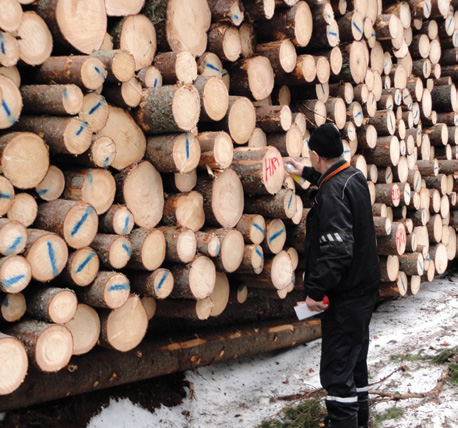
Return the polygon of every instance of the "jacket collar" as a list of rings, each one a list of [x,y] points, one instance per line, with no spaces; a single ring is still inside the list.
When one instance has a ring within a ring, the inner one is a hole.
[[[320,187],[328,180],[335,175],[348,168],[351,165],[346,160],[342,159],[333,164],[326,172],[322,174],[318,181],[317,185]]]

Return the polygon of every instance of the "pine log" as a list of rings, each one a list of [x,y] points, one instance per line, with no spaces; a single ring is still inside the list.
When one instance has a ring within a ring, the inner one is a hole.
[[[133,76],[130,80],[118,84],[110,85],[106,85],[103,89],[103,96],[111,103],[125,109],[133,108],[137,107],[140,103],[142,99],[142,86],[140,80]]]
[[[19,27],[22,19],[23,11],[20,3],[16,0],[2,0],[2,15],[0,18],[0,29],[7,32],[11,32],[16,31]]]
[[[42,136],[50,148],[52,152],[77,155],[86,151],[90,145],[92,136],[92,132],[89,124],[83,120],[76,117],[42,116],[22,116],[20,121],[16,123],[14,129],[18,131],[29,131]]]
[[[156,313],[157,304],[155,298],[146,296],[141,298],[141,301],[144,307],[147,317],[148,321],[149,321],[153,318]]]
[[[85,95],[84,94],[82,110],[79,113],[79,117],[90,125],[92,132],[96,133],[100,131],[104,128],[107,123],[109,115],[109,108],[105,98],[101,95],[96,93],[89,93]]]
[[[192,191],[187,194],[181,194],[171,195],[169,194],[165,202],[163,215],[161,220],[164,225],[171,226],[180,226],[188,228],[195,232],[199,230],[203,227],[205,220],[205,215],[203,205],[203,196],[198,192]]]
[[[32,268],[27,259],[20,255],[12,255],[0,259],[0,290],[7,293],[16,293],[20,292],[27,287],[31,280],[32,276]]]
[[[365,41],[354,41],[350,43],[344,43],[341,45],[342,61],[342,68],[339,74],[332,77],[332,81],[340,80],[352,82],[353,81],[357,84],[364,82],[364,80],[367,70],[367,64],[365,54]]]
[[[131,212],[137,225],[148,228],[156,226],[162,217],[164,204],[164,197],[161,177],[158,171],[147,161],[143,161],[137,164],[133,164],[115,176],[115,180],[117,184],[117,198],[119,202],[124,203]]]
[[[20,56],[20,51],[19,44],[16,38],[11,35],[12,34],[1,32],[0,30],[0,41],[2,44],[2,49],[0,52],[0,65],[6,67],[14,67],[19,60]]]
[[[153,64],[159,71],[162,77],[163,84],[174,84],[178,82],[182,82],[186,84],[191,84],[197,77],[197,65],[194,57],[189,51],[183,51],[179,52],[164,52],[156,55]]]
[[[243,214],[236,226],[236,229],[241,232],[244,238],[246,243],[260,244],[264,240],[266,228],[266,224],[265,220],[263,216],[258,214]]]
[[[398,165],[399,160],[400,156],[400,150],[399,141],[398,137],[394,136],[388,136],[386,137],[378,137],[376,140],[376,144],[374,148],[370,149],[363,149],[362,153],[365,157],[367,162],[375,164],[377,167],[388,166],[394,166]]]
[[[35,190],[40,198],[46,201],[51,201],[59,198],[62,194],[64,190],[65,184],[65,177],[63,173],[59,168],[51,164],[44,178],[35,186]]]
[[[93,349],[99,339],[100,329],[100,319],[95,309],[83,303],[78,303],[74,317],[63,325],[71,332],[73,339],[73,348],[72,355],[81,355],[86,353]]]
[[[70,253],[65,268],[59,278],[59,280],[62,284],[66,284],[73,287],[83,287],[88,285],[94,281],[99,270],[100,262],[96,252],[91,247],[84,247]]]
[[[259,214],[265,217],[284,219],[290,219],[296,214],[296,202],[294,190],[286,189],[282,189],[274,195],[270,196],[260,196],[248,198],[245,199],[245,203],[244,212],[251,214]]]
[[[3,333],[0,333],[0,354],[1,368],[0,373],[1,377],[0,390],[0,395],[3,396],[11,393],[19,388],[26,376],[28,369],[28,359],[24,344],[18,339]]]
[[[244,144],[249,140],[256,126],[256,114],[254,105],[248,98],[244,97],[229,96],[229,106],[226,114],[223,120],[222,126],[224,130],[228,132],[236,144]]]
[[[297,107],[306,117],[307,121],[311,126],[313,128],[318,127],[322,125],[326,122],[326,107],[324,102],[319,100],[303,100],[300,104],[298,103]]]
[[[118,204],[113,204],[105,214],[99,217],[99,230],[103,233],[112,233],[120,235],[128,235],[132,230],[134,226],[134,221],[133,216],[129,209],[126,206]]]
[[[176,263],[187,263],[192,261],[196,255],[197,243],[195,233],[191,229],[178,227],[166,226],[157,227],[164,235],[166,242],[166,255],[165,259],[169,262]]]
[[[379,294],[381,298],[405,296],[407,292],[408,288],[408,280],[407,276],[404,272],[400,271],[397,278],[394,282],[389,282],[383,283],[380,289]]]
[[[135,71],[135,57],[129,52],[117,49],[112,50],[98,50],[90,54],[96,57],[103,63],[107,74],[106,77],[106,82],[127,82],[134,77]]]
[[[302,1],[297,3],[292,7],[280,10],[273,15],[272,19],[265,21],[257,30],[260,36],[268,40],[274,40],[291,39],[296,46],[304,47],[308,45],[312,37],[313,23],[312,13],[309,6],[306,2]]]
[[[263,56],[257,56],[247,59],[241,60],[234,64],[231,69],[231,92],[236,95],[251,97],[258,101],[264,99],[270,95],[273,89],[274,83],[274,73],[272,67],[268,58]]]
[[[398,276],[399,272],[399,257],[396,255],[389,255],[385,256],[380,256],[381,282],[394,282]]]
[[[102,310],[100,314],[101,327],[100,338],[100,344],[114,349],[121,352],[126,352],[135,348],[143,339],[146,333],[148,325],[148,319],[142,303],[139,297],[135,295],[131,295],[124,304],[120,307],[110,311],[106,310]]]
[[[15,195],[14,201],[12,205],[7,214],[8,219],[17,221],[26,227],[30,226],[35,220],[37,215],[38,205],[36,199],[31,195],[27,193],[20,193]]]
[[[113,42],[115,47],[121,50],[129,52],[134,57],[135,63],[135,70],[137,71],[150,65],[153,61],[157,46],[156,33],[153,23],[145,16],[141,14],[136,14],[127,16],[117,23],[114,27],[110,29],[110,33],[113,37]]]
[[[27,241],[28,234],[26,228],[19,221],[0,218],[0,254],[7,256],[19,254],[23,252]]]
[[[266,147],[255,147],[239,148],[234,150],[234,159],[231,167],[236,171],[243,185],[244,191],[248,194],[276,194],[281,188],[284,181],[284,167],[281,154],[276,148],[268,146]]]
[[[2,109],[0,112],[0,129],[4,129],[10,127],[17,122],[21,113],[22,107],[22,99],[21,94],[18,88],[12,80],[4,75],[0,75],[0,90],[2,93]]]
[[[39,206],[39,210],[35,224],[36,227],[56,233],[63,237],[69,246],[76,249],[81,248],[90,244],[94,238],[98,227],[98,217],[94,209],[91,205],[81,201],[70,201],[59,199],[58,200],[47,202]]]
[[[157,229],[145,228],[136,228],[128,235],[132,245],[132,253],[131,258],[128,263],[128,267],[133,269],[142,270],[153,271],[159,268],[162,264],[165,258],[166,250],[166,242],[163,233]]]
[[[210,225],[232,228],[235,226],[242,216],[244,204],[244,190],[241,180],[237,174],[231,167],[218,174],[214,180],[204,176],[200,176],[195,189],[203,196],[203,205],[205,216],[205,221]]]
[[[437,243],[436,245],[431,245],[429,251],[431,259],[434,263],[435,268],[437,274],[441,274],[445,272],[448,266],[448,262],[447,249],[445,245],[441,243]]]
[[[170,295],[171,298],[201,300],[206,298],[210,295],[214,288],[216,279],[216,271],[214,263],[208,257],[198,254],[192,262],[185,264],[177,264],[169,267],[174,277],[174,287]]]
[[[242,52],[242,47],[241,36],[238,28],[233,25],[221,22],[214,22],[210,28],[208,35],[208,50],[215,53],[221,60],[233,62],[239,58]]]
[[[258,21],[265,18],[265,19],[270,20],[274,16],[276,5],[276,0],[255,0],[250,2],[244,2],[245,12],[245,19],[252,21]]]
[[[101,269],[98,273],[93,283],[85,287],[80,287],[75,290],[78,297],[78,301],[89,305],[93,307],[115,309],[120,307],[128,300],[130,293],[130,284],[128,279],[123,273],[112,271],[102,271]]]
[[[168,44],[173,51],[179,51],[186,50],[190,51],[193,55],[200,56],[204,53],[207,43],[207,32],[209,29],[211,21],[211,12],[207,0],[194,0],[184,4],[178,0],[170,0],[167,4],[166,35]]]
[[[105,127],[99,131],[98,135],[109,137],[114,141],[116,148],[116,153],[115,158],[111,164],[112,167],[118,170],[122,170],[133,163],[141,160],[145,154],[146,146],[146,137],[127,111],[117,107],[108,106],[109,115]]]
[[[205,229],[205,233],[218,238],[219,242],[219,247],[218,254],[214,257],[213,261],[217,269],[224,272],[231,273],[237,270],[242,262],[244,249],[244,242],[243,235],[236,229],[225,228],[221,229]]]
[[[250,244],[245,246],[242,261],[240,266],[237,270],[238,274],[244,272],[250,274],[254,273],[257,274],[263,271],[264,265],[264,254],[262,248],[259,244]]]
[[[228,91],[223,81],[218,76],[198,76],[195,80],[194,85],[199,93],[201,102],[202,109],[200,115],[199,121],[218,121],[224,118],[228,110],[229,104],[229,96]]]
[[[257,54],[268,58],[275,74],[276,82],[278,82],[278,78],[286,73],[292,73],[296,66],[297,54],[294,45],[289,39],[286,39],[277,41],[260,44],[257,44],[256,49]]]
[[[212,257],[213,258],[218,256],[220,252],[221,248],[220,240],[216,233],[212,231],[208,232],[204,230],[196,231],[197,248],[198,252],[208,257]]]
[[[201,153],[199,165],[200,168],[223,169],[227,168],[231,165],[233,157],[233,143],[231,137],[224,131],[220,131],[218,132],[207,132],[199,133],[197,138],[200,146]]]
[[[377,236],[377,250],[379,255],[400,255],[404,254],[406,246],[406,232],[405,227],[402,223],[396,222],[392,222],[391,231],[389,235],[383,235]]]
[[[73,340],[70,331],[65,327],[61,325],[47,323],[42,321],[31,320],[27,321],[21,321],[7,329],[7,334],[18,338],[25,346],[29,361],[35,365],[38,369],[44,372],[55,372],[60,370],[68,364],[72,354]]]
[[[139,80],[143,87],[143,88],[147,88],[154,87],[154,88],[161,87],[163,83],[162,78],[160,71],[156,67],[152,66],[148,66],[143,68],[137,72],[136,76]]]
[[[27,311],[33,318],[52,323],[63,324],[71,320],[74,316],[76,312],[78,303],[76,295],[74,291],[69,289],[57,287],[41,287],[37,285],[34,290],[27,294]]]
[[[424,270],[424,266],[423,257],[421,253],[406,253],[399,256],[399,263],[400,269],[408,275],[412,276],[413,275],[419,275],[419,276],[423,275]]]
[[[158,171],[167,173],[188,173],[196,168],[200,159],[201,154],[201,150],[198,138],[194,134],[186,132],[179,134],[166,134],[154,136],[147,139],[146,159],[150,161]]]
[[[0,320],[3,322],[8,322],[8,323],[17,321],[25,314],[26,310],[26,301],[23,293],[19,293],[9,294],[5,294],[1,296],[0,301]]]
[[[125,267],[131,257],[132,249],[130,239],[126,236],[121,236],[113,234],[102,234],[98,233],[94,238],[90,246],[96,251],[102,267],[110,269],[121,269]]]
[[[136,113],[136,120],[146,134],[158,134],[168,132],[174,132],[189,131],[195,127],[199,118],[200,108],[200,97],[196,88],[190,84],[177,87],[168,85],[157,88],[148,88],[143,95],[143,99]]]
[[[151,272],[144,272],[132,270],[126,271],[130,282],[132,291],[142,296],[150,296],[160,300],[167,298],[173,290],[174,284],[174,278],[170,270],[162,267]]]
[[[261,244],[262,247],[265,254],[276,254],[280,253],[283,249],[285,244],[287,235],[285,224],[281,219],[275,218],[266,220],[266,235],[265,239]]]

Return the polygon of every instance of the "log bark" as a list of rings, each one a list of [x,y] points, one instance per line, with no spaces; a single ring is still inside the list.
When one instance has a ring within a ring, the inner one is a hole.
[[[158,300],[162,300],[168,297],[172,291],[174,286],[174,278],[170,270],[165,268],[159,268],[151,272],[145,272],[130,270],[127,273],[130,283],[132,291],[139,294],[141,296],[151,296]]]
[[[127,82],[133,78],[135,74],[135,57],[129,52],[117,49],[111,50],[98,50],[91,53],[91,56],[97,57],[104,65],[106,72],[106,82]]]
[[[73,348],[72,355],[80,355],[88,353],[92,349],[94,348],[99,338],[100,332],[100,319],[98,314],[95,309],[82,303],[78,303],[75,315],[72,319],[64,324],[67,329],[71,332],[73,339]]]
[[[166,244],[164,236],[159,230],[146,228],[135,228],[129,235],[132,245],[132,253],[131,258],[128,263],[128,267],[133,269],[140,270],[154,271],[160,267],[165,259],[166,249]]]
[[[199,121],[218,121],[224,119],[229,107],[229,95],[228,90],[222,79],[216,76],[198,76],[195,80],[194,85],[199,93],[201,102],[201,109]]]
[[[231,137],[224,131],[220,131],[218,132],[205,132],[198,134],[198,140],[201,151],[200,161],[198,166],[201,168],[222,169],[226,169],[231,165],[233,157],[233,143]]]
[[[164,210],[162,218],[162,223],[169,226],[182,226],[190,229],[195,232],[199,230],[203,227],[205,220],[205,215],[203,205],[203,196],[198,192],[192,191],[187,194],[177,194],[173,195],[169,194],[165,202]]]
[[[244,242],[243,235],[237,229],[222,228],[224,229],[206,229],[205,233],[218,237],[219,243],[219,250],[213,261],[216,267],[220,271],[231,273],[237,270],[242,262],[244,250]]]
[[[178,227],[162,226],[158,228],[164,235],[166,242],[166,261],[174,263],[187,263],[192,261],[196,254],[197,246],[197,242],[195,234],[191,229]]]
[[[243,214],[236,226],[237,230],[241,232],[244,238],[246,243],[260,244],[264,240],[265,236],[266,224],[265,218],[261,215],[257,214]]]
[[[62,283],[74,287],[83,287],[92,283],[95,279],[99,270],[100,262],[96,252],[91,247],[85,247],[74,251],[69,256],[66,265],[59,279]]]
[[[79,117],[90,125],[92,132],[96,133],[102,130],[106,125],[108,120],[109,114],[109,108],[106,99],[102,95],[95,93],[89,93],[84,96],[83,101],[83,107],[79,113]]]
[[[96,252],[100,261],[101,266],[108,269],[120,269],[124,268],[130,259],[132,252],[132,248],[130,240],[127,236],[121,236],[113,234],[102,234],[98,233],[94,238],[91,244],[91,246]]]

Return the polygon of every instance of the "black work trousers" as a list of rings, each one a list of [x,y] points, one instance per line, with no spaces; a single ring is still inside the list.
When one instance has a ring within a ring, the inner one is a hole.
[[[322,317],[322,346],[320,370],[320,378],[323,388],[327,390],[326,404],[329,418],[336,421],[343,421],[353,418],[358,412],[358,401],[368,400],[368,379],[367,358],[369,343],[369,324],[377,300],[378,292],[374,291],[361,296],[331,299],[329,308],[324,313]]]

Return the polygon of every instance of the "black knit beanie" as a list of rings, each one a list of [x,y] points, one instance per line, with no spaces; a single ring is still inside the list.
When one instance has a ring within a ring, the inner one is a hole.
[[[342,155],[343,151],[343,144],[338,129],[331,123],[325,123],[314,130],[308,142],[309,149],[314,151],[321,157],[329,159],[333,159]]]

